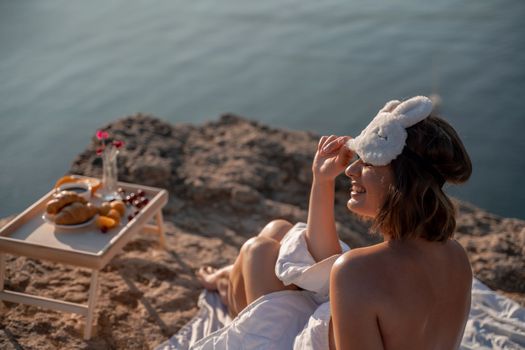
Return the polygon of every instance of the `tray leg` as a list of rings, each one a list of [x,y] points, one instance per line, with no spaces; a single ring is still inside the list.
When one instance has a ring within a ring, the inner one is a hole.
[[[84,331],[84,340],[90,340],[92,333],[93,319],[96,303],[98,288],[98,276],[99,270],[93,270],[91,278],[89,293],[88,300],[88,305],[85,328]]]
[[[166,248],[166,242],[164,225],[162,212],[159,208],[159,210],[156,215],[156,219],[158,230],[159,238],[159,242],[162,248]]]
[[[5,272],[6,270],[5,254],[0,252],[0,291],[3,291],[4,289]],[[0,311],[2,311],[4,307],[3,301],[0,298]]]

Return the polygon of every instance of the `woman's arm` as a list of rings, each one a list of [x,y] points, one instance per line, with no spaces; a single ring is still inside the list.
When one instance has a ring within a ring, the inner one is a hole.
[[[330,279],[330,304],[332,319],[332,327],[335,344],[337,349],[356,350],[384,350],[379,323],[379,310],[378,301],[383,297],[378,286],[376,269],[377,262],[362,249],[356,249],[347,252],[337,259],[332,269]]]
[[[307,225],[306,239],[310,253],[317,262],[335,254],[341,254],[341,249],[335,225],[334,204],[335,179],[345,168],[354,154],[344,146],[349,137],[338,137],[333,135],[329,137],[324,136],[320,139],[312,167],[313,175],[313,179],[310,197]]]

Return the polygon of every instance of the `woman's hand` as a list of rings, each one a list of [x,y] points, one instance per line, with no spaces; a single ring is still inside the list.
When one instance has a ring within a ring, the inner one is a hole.
[[[343,171],[353,157],[353,152],[346,147],[345,144],[350,137],[346,136],[339,136],[332,135],[330,136],[325,136],[321,137],[313,163],[312,168],[314,179],[317,181],[328,181],[333,180]]]
[[[320,261],[335,254],[341,254],[341,248],[336,230],[334,213],[335,189],[335,179],[345,168],[349,163],[354,154],[345,145],[349,137],[346,136],[340,137],[333,135],[328,137],[324,136],[320,139],[312,167],[313,175],[313,181],[310,196],[307,225],[306,238],[308,249],[315,261]]]

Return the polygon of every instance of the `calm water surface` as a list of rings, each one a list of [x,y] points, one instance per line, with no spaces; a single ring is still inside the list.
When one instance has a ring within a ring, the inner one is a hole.
[[[96,129],[117,118],[137,112],[149,112],[168,121],[201,123],[225,112],[234,112],[277,127],[308,130],[321,134],[357,134],[387,99],[434,93],[440,94],[443,102],[441,111],[460,133],[471,155],[475,167],[473,177],[467,185],[449,188],[450,193],[503,216],[525,218],[525,191],[522,186],[525,167],[525,139],[521,134],[525,127],[523,100],[525,89],[525,2],[520,0],[427,2],[400,0],[379,3],[343,0],[312,1],[154,1],[0,1],[0,198],[0,217],[18,212],[48,190],[55,180],[67,171],[73,158],[86,147]]]

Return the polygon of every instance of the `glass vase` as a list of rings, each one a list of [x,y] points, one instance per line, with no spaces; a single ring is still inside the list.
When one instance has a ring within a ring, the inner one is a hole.
[[[102,184],[101,192],[100,193],[103,200],[107,201],[120,198],[118,191],[118,171],[117,162],[118,150],[113,148],[109,148],[103,151],[102,157],[103,161]]]

